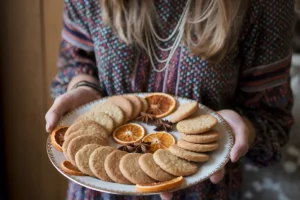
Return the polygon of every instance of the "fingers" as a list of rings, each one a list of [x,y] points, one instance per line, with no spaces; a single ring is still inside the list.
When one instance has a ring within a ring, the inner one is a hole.
[[[214,184],[216,184],[220,182],[223,178],[225,173],[225,169],[223,168],[221,169],[215,173],[210,177],[210,181]]]
[[[76,90],[72,90],[60,96],[56,99],[51,107],[47,113],[45,117],[46,121],[46,130],[47,132],[51,132],[56,126],[62,116],[67,112],[75,108],[84,104],[100,98],[100,96],[97,91],[94,90],[90,88],[80,87],[82,88],[77,88]]]
[[[63,114],[69,110],[71,105],[69,102],[69,98],[70,98],[68,94],[66,94],[61,96],[56,99],[55,100],[53,104],[46,114],[45,118],[46,120],[46,130],[47,132],[51,132],[55,127]]]
[[[235,142],[233,147],[230,153],[230,158],[232,162],[234,162],[238,161],[240,157],[244,156],[248,151],[249,147],[248,141],[249,135],[249,131],[247,126],[243,119],[239,114],[234,111],[230,110],[223,110],[219,112],[218,112],[226,121],[229,124],[233,131],[235,138]]]
[[[167,193],[161,193],[160,196],[162,200],[171,200],[173,196],[173,193],[169,192]]]
[[[237,161],[248,152],[249,146],[248,141],[249,133],[247,127],[242,118],[240,120],[235,123],[239,125],[236,128],[233,124],[232,126],[234,127],[235,141],[234,145],[230,153],[230,158],[232,162],[236,162]]]
[[[248,139],[244,139],[243,137],[236,137],[236,140],[234,145],[230,153],[230,158],[232,162],[236,162],[237,161],[248,152],[249,146],[247,142]]]

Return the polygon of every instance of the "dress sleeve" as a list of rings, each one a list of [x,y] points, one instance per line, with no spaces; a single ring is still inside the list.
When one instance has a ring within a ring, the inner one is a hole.
[[[245,116],[253,123],[256,130],[256,138],[246,157],[255,164],[259,166],[267,166],[278,161],[281,157],[281,148],[288,140],[289,129],[293,123],[293,117],[291,113],[291,109],[293,105],[293,98],[290,86],[291,45],[293,32],[294,16],[294,0],[252,0],[250,8],[250,16],[246,23],[245,30],[241,45],[241,54],[242,60],[240,77],[236,92],[235,108],[241,115]]]
[[[93,41],[89,32],[84,8],[82,1],[74,0],[65,0],[65,5],[63,17],[63,29],[61,35],[60,47],[59,52],[59,58],[57,64],[59,71],[53,80],[51,86],[51,93],[54,98],[66,92],[68,84],[73,77],[80,74],[86,74],[91,75],[97,78],[97,70],[94,49]]]

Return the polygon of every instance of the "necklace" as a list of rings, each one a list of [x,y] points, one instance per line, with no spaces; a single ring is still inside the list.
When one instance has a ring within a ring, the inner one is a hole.
[[[191,1],[192,0],[187,0],[187,2],[178,22],[172,33],[166,38],[163,38],[159,36],[156,32],[152,23],[152,20],[148,17],[149,24],[150,26],[150,30],[146,32],[145,37],[146,35],[146,47],[150,62],[155,72],[161,72],[165,70],[169,65],[170,61],[174,54],[178,46],[179,46],[183,35],[184,29],[185,24],[187,20],[187,16]],[[160,59],[155,50],[155,47],[162,51],[168,51],[169,53],[166,59]],[[173,43],[170,47],[164,48],[160,46],[158,41],[162,42],[166,42],[170,41],[170,40],[175,37],[175,39]],[[165,63],[164,67],[161,69],[156,68],[155,66],[154,59],[159,63]],[[176,32],[178,34],[175,36]]]

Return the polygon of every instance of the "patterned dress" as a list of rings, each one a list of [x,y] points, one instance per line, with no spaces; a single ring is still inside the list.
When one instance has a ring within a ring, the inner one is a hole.
[[[59,72],[53,81],[51,89],[54,98],[64,93],[70,80],[78,74],[90,74],[97,78],[101,87],[103,96],[135,92],[163,92],[197,100],[215,110],[226,109],[232,109],[251,120],[256,128],[256,140],[245,157],[245,160],[262,167],[277,162],[281,156],[281,147],[287,142],[289,129],[293,122],[291,111],[293,101],[289,79],[289,73],[291,58],[291,44],[294,16],[294,0],[249,0],[250,2],[243,28],[236,51],[227,56],[220,64],[213,64],[194,55],[183,45],[178,47],[167,69],[159,73],[153,70],[148,57],[144,52],[119,40],[117,36],[110,27],[102,23],[101,10],[98,0],[65,0],[64,21],[60,49],[60,57],[58,62]],[[238,164],[228,163],[226,176],[221,183],[214,185],[208,180],[188,189],[175,192],[173,199],[240,199],[240,188],[241,178]],[[163,37],[167,37],[172,31],[178,21],[186,2],[185,0],[156,0],[155,4],[158,16],[157,31]],[[67,196],[68,200],[129,199],[160,199],[158,195],[141,197],[113,195],[97,192],[70,182]],[[164,58],[168,56],[157,50],[160,56]],[[162,68],[164,64],[157,64],[156,68]],[[163,45],[168,46],[172,43]]]

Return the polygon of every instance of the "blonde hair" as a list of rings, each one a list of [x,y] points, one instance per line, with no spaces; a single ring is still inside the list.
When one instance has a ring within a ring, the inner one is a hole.
[[[244,16],[247,6],[246,0],[192,0],[190,8],[188,11],[189,14],[184,29],[182,41],[190,50],[193,53],[200,56],[204,59],[214,62],[219,62],[231,51],[236,47],[243,22]],[[150,23],[154,22],[156,17],[155,8],[153,0],[100,0],[102,12],[102,16],[104,23],[111,26],[117,33],[120,39],[126,43],[129,44],[137,45],[145,49],[145,34],[150,28]]]

